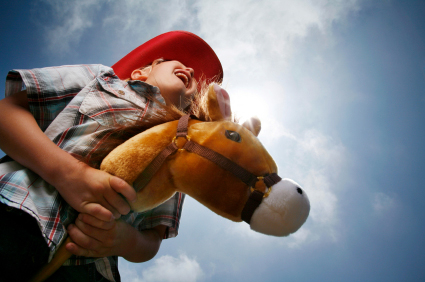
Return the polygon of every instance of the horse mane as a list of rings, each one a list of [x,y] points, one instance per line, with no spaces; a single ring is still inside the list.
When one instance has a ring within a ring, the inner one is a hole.
[[[116,147],[132,137],[144,131],[157,125],[180,119],[184,115],[189,114],[193,115],[198,119],[202,121],[211,121],[207,108],[208,86],[207,84],[203,84],[193,97],[189,109],[185,110],[179,109],[173,105],[165,105],[155,99],[154,97],[149,96],[146,98],[159,106],[158,110],[151,111],[143,120],[133,120],[129,119],[125,124],[116,124],[112,133],[104,140],[102,140],[100,146],[93,152],[92,152],[86,156],[75,156],[80,160],[95,168],[99,168],[100,164],[104,157]]]

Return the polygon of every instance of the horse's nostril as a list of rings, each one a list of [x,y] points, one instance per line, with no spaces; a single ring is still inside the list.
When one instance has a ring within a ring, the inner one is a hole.
[[[302,189],[298,187],[297,190],[298,193],[302,195],[303,193]]]

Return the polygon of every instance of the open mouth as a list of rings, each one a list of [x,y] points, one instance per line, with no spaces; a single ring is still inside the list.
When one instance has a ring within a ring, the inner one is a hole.
[[[185,73],[179,72],[174,74],[176,75],[176,76],[181,79],[186,88],[189,86],[189,82],[190,82],[189,78]]]

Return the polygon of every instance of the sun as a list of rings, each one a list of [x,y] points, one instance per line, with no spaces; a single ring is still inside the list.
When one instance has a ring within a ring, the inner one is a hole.
[[[232,110],[233,114],[241,123],[255,116],[259,118],[264,120],[269,119],[271,115],[269,107],[264,99],[261,99],[258,94],[256,94],[249,92],[245,90],[240,91],[236,90],[229,93],[230,97]]]

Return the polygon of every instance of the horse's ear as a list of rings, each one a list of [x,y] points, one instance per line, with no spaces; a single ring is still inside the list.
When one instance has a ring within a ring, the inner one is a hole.
[[[208,97],[207,102],[208,114],[212,121],[217,121],[230,118],[231,117],[230,100],[228,93],[226,91],[216,84],[210,84],[208,90]]]
[[[257,117],[252,117],[252,118],[248,120],[243,123],[243,127],[247,128],[249,130],[256,136],[258,136],[261,129],[261,122],[259,118]]]

